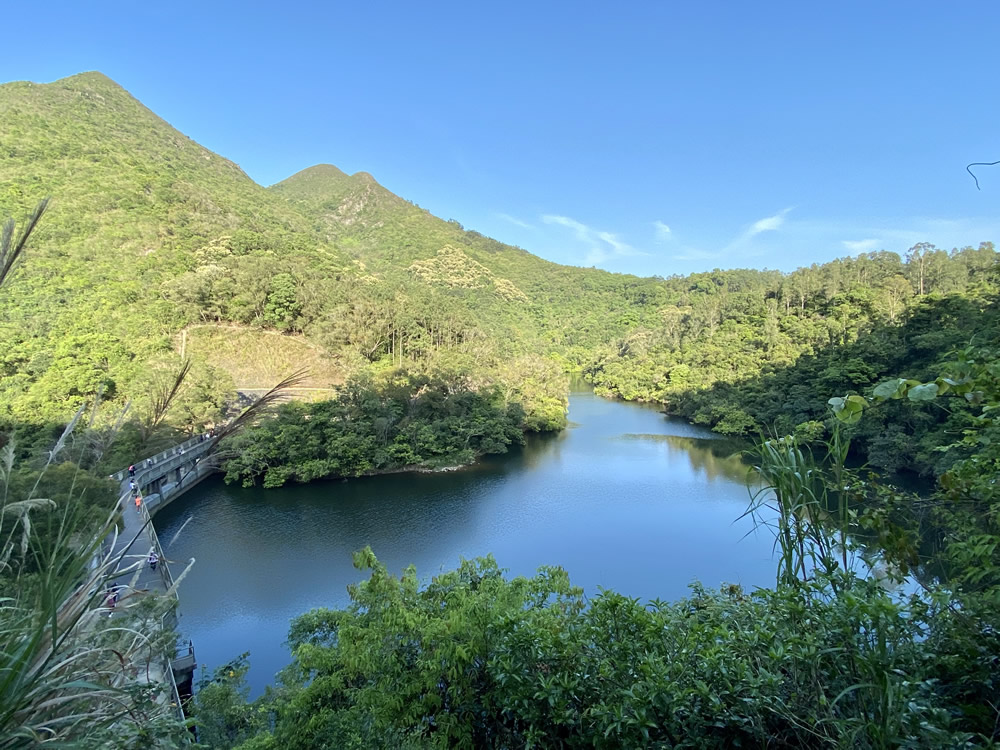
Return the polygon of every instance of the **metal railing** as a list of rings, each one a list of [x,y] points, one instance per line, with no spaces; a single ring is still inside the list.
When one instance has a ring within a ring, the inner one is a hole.
[[[158,561],[158,568],[165,592],[170,592],[174,582],[174,580],[170,572],[166,557],[159,541],[158,536],[152,523],[151,517],[145,503],[140,503],[139,507],[139,511]],[[176,592],[172,595],[176,598]]]
[[[148,486],[152,480],[161,478],[170,472],[183,466],[193,460],[197,464],[203,455],[207,453],[212,443],[208,440],[200,441],[196,440],[183,444],[175,451],[166,452],[150,459],[145,460],[138,465],[134,480],[142,494],[147,494]],[[127,476],[127,472],[118,472]],[[174,485],[181,484],[175,481]],[[185,476],[191,472],[185,472]]]
[[[180,671],[193,670],[196,666],[196,662],[193,644],[192,640],[188,640],[182,644],[177,644],[172,662],[174,669]]]
[[[190,449],[209,442],[208,433],[202,433],[155,455],[142,460],[135,464],[137,479],[141,474],[140,470],[153,468],[165,460],[185,453]],[[124,480],[128,474],[127,468],[115,473],[110,476],[120,482]]]
[[[171,660],[165,654],[163,662],[163,670],[169,677],[168,682],[172,693],[168,696],[180,719],[183,721],[187,718],[184,712],[183,704],[180,696],[179,691],[173,671]],[[186,737],[186,744],[190,744],[190,739]]]
[[[176,609],[179,603],[176,591],[172,591],[174,580],[170,572],[166,558],[147,509],[142,502],[139,506],[139,511],[158,561],[158,569],[165,591],[174,600],[167,612],[161,615],[160,622],[161,632],[173,631],[177,626]],[[173,670],[172,660],[168,654],[164,654],[162,668],[165,680],[169,686],[171,702],[181,720],[186,719]]]

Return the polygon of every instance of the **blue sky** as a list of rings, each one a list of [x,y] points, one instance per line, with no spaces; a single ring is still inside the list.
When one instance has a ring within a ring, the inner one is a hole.
[[[967,162],[1000,160],[1000,75],[991,35],[1000,25],[1000,4],[993,2],[933,3],[713,3],[468,3],[201,3],[46,3],[44,12],[22,3],[6,10],[0,79],[46,82],[89,69],[106,73],[183,133],[240,164],[253,179],[267,186],[317,162],[370,172],[387,188],[446,218],[558,262],[634,273],[667,275],[721,267],[791,268],[876,248],[902,252],[920,240],[949,248],[1000,239],[1000,167],[979,169],[980,192],[964,169]]]

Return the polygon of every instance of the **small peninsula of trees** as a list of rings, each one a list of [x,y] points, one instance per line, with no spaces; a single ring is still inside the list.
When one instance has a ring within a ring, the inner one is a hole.
[[[470,463],[481,455],[506,452],[510,445],[521,444],[528,425],[523,403],[505,399],[502,387],[495,385],[470,390],[465,378],[400,375],[380,386],[367,379],[351,380],[333,400],[282,405],[274,418],[264,422],[257,428],[227,442],[226,451],[233,456],[226,464],[227,480],[240,479],[244,485],[252,485],[259,477],[264,487],[277,487],[290,480],[305,482],[326,477],[344,477],[406,469],[450,467]],[[551,406],[548,422],[534,414],[533,429],[559,430],[566,423],[562,380],[556,376],[549,381],[549,394],[541,394]]]

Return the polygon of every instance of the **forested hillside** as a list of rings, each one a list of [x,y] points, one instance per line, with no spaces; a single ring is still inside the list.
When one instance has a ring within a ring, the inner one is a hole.
[[[1000,285],[995,248],[988,241],[977,247],[944,251],[923,243],[911,248],[903,259],[896,252],[875,252],[800,269],[788,275],[749,271],[714,272],[663,282],[669,293],[667,303],[659,308],[660,324],[653,326],[636,325],[627,336],[588,362],[585,371],[602,393],[664,403],[667,411],[727,434],[754,436],[762,433],[820,435],[828,416],[827,397],[846,391],[869,394],[873,386],[888,376],[928,378],[938,365],[965,347],[989,345],[1000,335],[997,301]],[[859,442],[875,465],[889,470],[908,469],[931,473],[944,467],[934,447],[969,420],[960,404],[946,412],[938,406],[883,415],[862,425]]]
[[[50,84],[13,83],[0,87],[0,115],[6,125],[0,135],[0,197],[5,215],[24,216],[43,195],[53,199],[36,236],[32,262],[23,268],[17,295],[0,303],[0,344],[3,350],[0,397],[4,418],[34,424],[64,419],[78,403],[103,388],[105,400],[143,399],[152,371],[169,367],[180,331],[193,324],[221,324],[215,341],[237,326],[303,335],[327,356],[338,383],[366,369],[466,370],[471,384],[493,382],[501,363],[528,356],[548,357],[575,345],[590,348],[624,333],[629,324],[655,310],[642,291],[656,282],[594,270],[561,267],[441,220],[389,192],[363,172],[349,177],[330,165],[311,168],[267,190],[253,182],[237,166],[183,136],[103,75],[88,72]],[[232,383],[248,374],[210,352],[222,346],[189,349],[200,359],[191,374],[206,392],[270,383]]]
[[[946,252],[925,244],[842,259],[792,272],[733,270],[648,279],[557,265],[440,219],[387,190],[366,173],[348,175],[331,165],[312,166],[267,189],[257,185],[235,165],[183,136],[104,76],[90,72],[49,84],[14,83],[0,86],[0,198],[4,214],[22,216],[44,195],[53,200],[37,231],[32,261],[21,270],[16,294],[0,302],[0,415],[9,422],[37,425],[60,421],[103,388],[105,401],[145,406],[153,383],[170,373],[180,352],[193,357],[188,408],[169,418],[182,427],[209,418],[233,389],[270,386],[276,366],[307,350],[315,389],[334,388],[362,375],[385,379],[393,372],[442,378],[460,391],[496,387],[505,399],[520,399],[528,430],[559,427],[564,391],[558,369],[582,369],[603,394],[662,402],[669,411],[728,434],[823,430],[825,395],[849,389],[862,392],[890,373],[922,377],[953,350],[995,337],[996,254],[991,243]],[[935,459],[919,442],[928,434],[955,428],[963,417],[926,410],[890,431],[871,423],[860,443],[883,468],[932,470]],[[261,338],[241,362],[247,334],[257,330],[281,335]]]
[[[15,293],[3,299],[0,326],[3,355],[0,401],[6,416],[28,421],[64,418],[103,384],[108,398],[126,398],[150,360],[171,350],[173,334],[195,318],[171,297],[170,283],[195,265],[199,250],[224,237],[240,272],[248,277],[267,261],[248,258],[261,228],[273,237],[290,237],[307,229],[304,220],[269,196],[235,165],[182,136],[105,77],[91,72],[46,85],[17,83],[0,86],[0,116],[5,124],[0,134],[0,191],[5,215],[21,217],[43,196],[52,196],[51,205],[38,229],[31,263],[23,266]],[[251,288],[243,289],[242,306],[255,306]]]

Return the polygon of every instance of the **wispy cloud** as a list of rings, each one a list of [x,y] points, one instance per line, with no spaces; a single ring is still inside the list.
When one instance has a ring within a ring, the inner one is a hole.
[[[527,222],[521,220],[505,213],[496,213],[497,217],[506,221],[516,226],[526,229],[532,230],[536,228]]]
[[[749,238],[766,231],[777,231],[785,222],[785,217],[791,210],[791,206],[772,216],[766,217],[755,222],[751,226],[744,234],[745,238]]]
[[[619,240],[617,236],[610,232],[598,232],[598,238],[612,247],[617,254],[627,255],[638,253],[631,246]]]
[[[840,242],[847,250],[853,254],[863,253],[872,251],[876,249],[882,244],[878,239],[871,238],[867,239],[854,241],[846,240]]]
[[[944,249],[970,244],[974,246],[980,242],[1000,237],[1000,220],[993,217],[954,217],[950,218],[913,216],[881,218],[864,221],[825,219],[790,220],[783,230],[789,240],[802,247],[825,248],[828,253],[847,251],[854,253],[883,249],[892,252],[903,253],[917,242],[930,242]],[[844,236],[864,238],[856,240],[844,240]]]
[[[791,211],[793,207],[788,207],[771,216],[760,219],[756,221],[748,227],[723,249],[723,254],[729,254],[738,251],[743,250],[754,237],[765,232],[771,232],[779,230],[785,223],[787,214]]]
[[[615,233],[599,230],[568,217],[557,215],[543,215],[540,220],[547,224],[561,226],[572,231],[577,240],[588,245],[588,251],[583,263],[590,265],[595,265],[619,257],[648,255],[646,253],[636,249],[622,240]]]
[[[666,241],[671,239],[672,233],[671,228],[665,223],[659,220],[652,222],[655,229],[657,241]]]
[[[1000,239],[1000,218],[988,216],[945,217],[939,216],[909,216],[856,218],[803,216],[793,207],[742,225],[728,236],[696,236],[690,240],[675,233],[670,245],[661,246],[667,267],[657,271],[684,271],[706,269],[716,265],[724,268],[746,266],[775,268],[787,271],[816,262],[821,263],[840,257],[882,250],[903,254],[916,243],[926,241],[944,249],[968,245],[977,246],[979,242]],[[685,235],[694,229],[685,225]],[[704,230],[709,235],[714,227]]]
[[[583,224],[568,217],[556,215],[543,215],[541,218],[544,223],[564,226],[574,231],[578,239],[584,241],[588,241],[594,233],[590,228]]]

